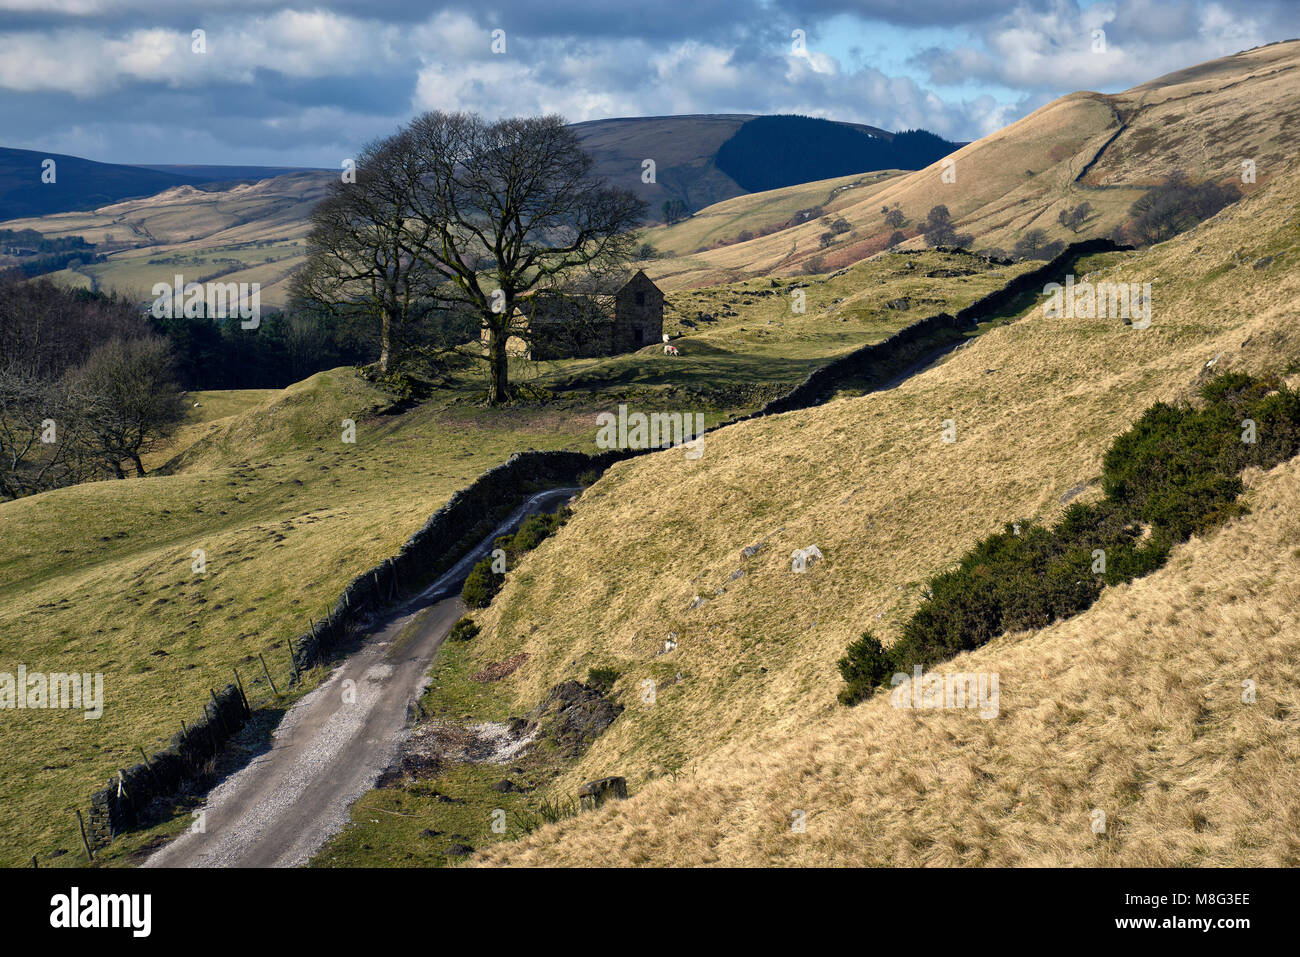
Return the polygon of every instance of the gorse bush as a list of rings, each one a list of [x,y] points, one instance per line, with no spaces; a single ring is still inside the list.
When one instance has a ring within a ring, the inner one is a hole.
[[[562,508],[554,513],[532,515],[527,518],[513,536],[508,538],[508,544],[503,544],[508,556],[512,558],[532,550],[564,524],[572,514],[567,508]],[[507,541],[506,536],[498,540],[499,544]]]
[[[566,506],[553,513],[530,515],[513,535],[499,536],[495,542],[495,547],[504,551],[507,568],[523,554],[534,549],[566,522],[572,513]],[[473,608],[483,608],[488,606],[504,583],[504,573],[494,572],[494,558],[490,555],[480,560],[471,570],[462,588],[462,599],[467,606]]]
[[[894,670],[888,654],[870,631],[863,633],[859,640],[849,645],[845,656],[836,664],[846,685],[839,694],[840,703],[851,704],[868,696],[888,679]]]
[[[449,634],[449,638],[454,641],[470,641],[480,633],[480,627],[471,619],[467,617],[461,617],[454,624]]]
[[[1028,521],[1010,525],[976,544],[954,568],[931,577],[921,605],[906,622],[897,641],[886,650],[870,632],[851,645],[838,667],[846,683],[838,698],[847,705],[862,700],[897,673],[931,665],[979,647],[1004,632],[1042,627],[1084,611],[1094,603],[1105,585],[1131,581],[1161,567],[1173,546],[1243,513],[1241,471],[1248,466],[1269,468],[1300,453],[1300,395],[1275,381],[1232,372],[1213,379],[1202,388],[1198,406],[1157,403],[1111,445],[1103,460],[1102,500],[1094,504],[1074,503],[1051,529]]]
[[[505,576],[495,573],[492,568],[493,560],[489,555],[474,565],[466,579],[462,588],[461,599],[468,608],[486,608],[500,589]]]

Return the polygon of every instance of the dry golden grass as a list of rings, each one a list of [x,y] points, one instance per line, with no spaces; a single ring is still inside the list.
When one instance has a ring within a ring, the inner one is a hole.
[[[1091,278],[1154,283],[1154,325],[1137,331],[1116,320],[1046,319],[1040,309],[971,343],[945,363],[891,391],[738,426],[708,437],[698,462],[670,452],[620,464],[585,495],[570,523],[527,558],[481,621],[477,652],[486,662],[525,650],[531,660],[500,685],[521,709],[558,680],[613,666],[627,710],[553,793],[570,794],[582,780],[623,773],[640,793],[625,803],[547,829],[483,855],[485,863],[1267,864],[1297,861],[1296,823],[1300,823],[1296,677],[1300,467],[1292,462],[1255,479],[1254,515],[1176,551],[1168,567],[1145,581],[1108,591],[1089,613],[1034,634],[1007,636],[943,669],[1001,674],[1002,715],[987,722],[967,712],[898,712],[882,697],[850,710],[836,705],[836,659],[867,626],[892,641],[925,580],[1006,520],[1058,515],[1063,491],[1097,476],[1106,445],[1153,401],[1186,395],[1214,356],[1220,369],[1281,370],[1300,356],[1300,214],[1294,169],[1264,191],[1172,242],[1126,258]],[[790,572],[790,551],[817,544],[826,557],[803,576]],[[1094,837],[1089,814],[1098,807],[1109,817],[1106,838]],[[1244,679],[1258,683],[1258,703],[1239,703]],[[808,833],[790,832],[790,813],[807,812]],[[957,444],[939,439],[944,419],[956,420]],[[769,547],[745,561],[739,549],[764,539]],[[657,683],[654,705],[641,699],[646,680]],[[650,775],[683,766],[675,780]],[[660,654],[671,633],[677,650]]]
[[[946,204],[960,232],[972,234],[974,248],[1012,248],[1021,233],[1034,227],[1062,240],[1109,235],[1144,189],[1179,167],[1194,177],[1241,184],[1242,159],[1255,159],[1259,185],[1282,172],[1297,151],[1300,126],[1300,41],[1290,41],[1212,61],[1112,96],[1081,91],[1051,102],[1023,119],[953,153],[955,182],[943,182],[941,163],[861,189],[835,203],[834,215],[847,219],[853,229],[823,251],[818,238],[828,227],[819,220],[746,242],[689,256],[678,237],[707,235],[721,208],[747,202],[783,209],[782,190],[740,198],[701,213],[702,227],[675,226],[648,231],[648,240],[683,255],[655,263],[647,272],[666,288],[682,288],[750,275],[794,275],[818,255],[839,266],[874,253],[891,233],[880,209],[897,204],[909,220],[903,231],[913,237],[932,206]],[[1058,223],[1058,212],[1087,201],[1095,212],[1077,235]],[[804,197],[812,184],[788,188]],[[1082,181],[1074,181],[1099,156]],[[924,244],[914,237],[905,246]]]
[[[857,202],[866,191],[883,181],[903,174],[897,171],[880,171],[839,177],[739,196],[708,206],[681,222],[648,231],[646,238],[661,252],[680,257],[717,242],[733,242],[745,229],[755,233],[788,221],[802,210],[820,206],[827,214],[837,214],[840,209]]]
[[[219,273],[223,282],[259,282],[263,306],[282,306],[287,299],[289,275],[305,261],[305,240],[311,208],[321,199],[331,174],[297,173],[208,192],[188,186],[175,187],[151,197],[128,200],[91,211],[63,213],[5,223],[7,228],[32,228],[50,237],[80,235],[100,246],[108,261],[52,274],[53,281],[88,288],[92,275],[100,290],[147,297],[155,282],[171,282],[176,272],[200,282]]]

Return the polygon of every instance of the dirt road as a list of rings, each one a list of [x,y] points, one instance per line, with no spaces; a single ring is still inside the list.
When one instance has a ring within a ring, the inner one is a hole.
[[[471,566],[491,549],[493,540],[516,527],[527,515],[553,507],[578,491],[567,487],[533,495],[478,546],[426,590],[394,611],[324,683],[291,707],[274,734],[271,748],[217,786],[202,809],[202,831],[189,830],[150,857],[145,867],[284,867],[305,864],[327,839],[347,824],[349,806],[373,786],[379,774],[396,756],[407,731],[407,706],[424,690],[428,668],[440,644],[463,610],[457,593]]]

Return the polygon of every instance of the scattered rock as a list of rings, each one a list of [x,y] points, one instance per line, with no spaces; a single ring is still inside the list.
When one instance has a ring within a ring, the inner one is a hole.
[[[580,808],[584,810],[594,810],[610,799],[618,799],[622,800],[627,798],[626,781],[624,777],[612,776],[586,783],[580,787],[578,794]]]
[[[741,552],[742,559],[747,559],[754,556],[766,546],[767,542],[764,540],[752,545],[744,548]]]
[[[530,724],[536,728],[538,735],[552,740],[566,757],[577,758],[621,713],[624,707],[606,698],[598,690],[570,679],[552,688],[547,697],[529,716]]]
[[[1084,492],[1087,486],[1086,482],[1080,482],[1066,490],[1059,498],[1060,504],[1065,504]]]
[[[465,856],[474,853],[474,848],[469,844],[457,842],[449,846],[446,851],[446,856],[453,857]]]
[[[743,569],[738,569],[732,573],[728,580],[730,581],[734,581],[744,576],[746,571]]]
[[[814,545],[801,549],[797,549],[792,552],[792,571],[799,573],[805,572],[809,566],[822,559],[823,555],[818,547]]]
[[[523,789],[508,779],[504,779],[492,785],[492,790],[499,793],[522,793]]]

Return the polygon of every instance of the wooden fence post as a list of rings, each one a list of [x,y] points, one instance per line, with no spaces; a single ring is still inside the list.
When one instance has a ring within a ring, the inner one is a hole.
[[[157,774],[154,770],[143,748],[138,745],[138,750],[140,751],[143,761],[161,792],[162,788],[162,783]]]
[[[81,836],[90,861],[94,862],[94,854],[89,843],[86,832],[83,818],[80,809],[76,809],[76,813],[79,824]]]
[[[242,680],[236,668],[231,667],[236,679],[236,686],[239,692],[244,708],[245,714],[245,718],[251,717],[251,708],[242,685]]]
[[[268,667],[261,653],[257,654],[263,666],[267,678],[272,688],[274,694],[278,695],[278,691],[272,677]]]

